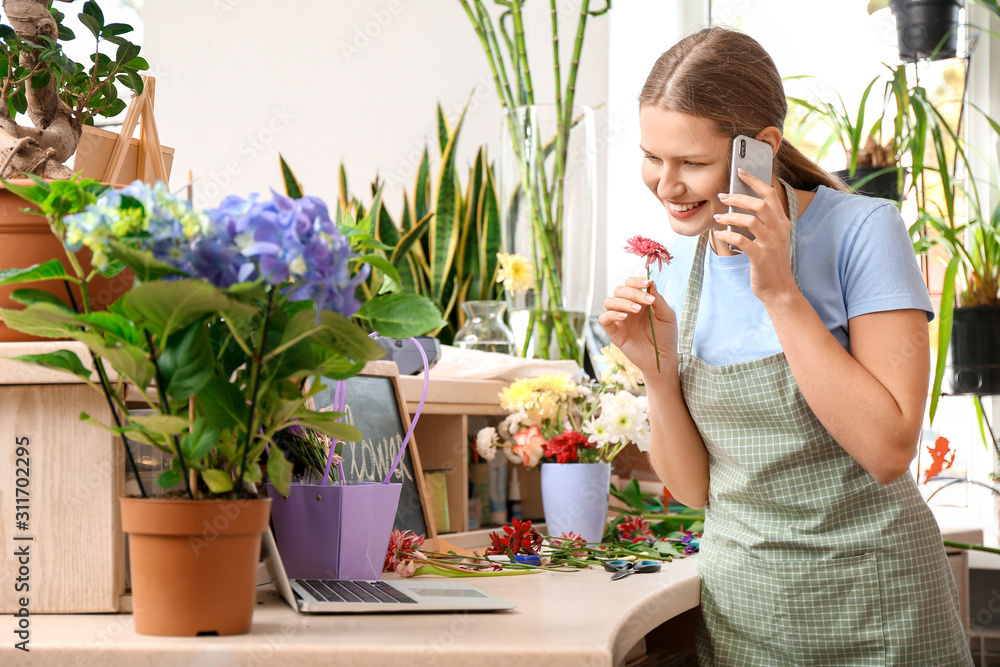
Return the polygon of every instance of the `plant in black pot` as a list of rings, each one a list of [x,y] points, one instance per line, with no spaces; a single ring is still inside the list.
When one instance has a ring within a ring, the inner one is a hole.
[[[844,151],[847,163],[845,169],[831,172],[858,193],[901,202],[904,195],[904,183],[907,170],[900,162],[910,147],[912,127],[906,72],[904,67],[889,68],[890,76],[885,80],[882,99],[882,114],[868,127],[865,122],[870,95],[883,77],[877,76],[869,82],[855,111],[849,111],[842,97],[838,95],[836,103],[825,99],[814,103],[803,98],[788,96],[789,103],[804,110],[803,123],[818,121],[828,126],[831,132],[818,150],[817,159],[821,159],[833,145],[839,145]]]
[[[899,55],[904,62],[915,62],[919,59],[941,60],[955,57],[957,52],[957,29],[959,25],[959,12],[964,6],[964,0],[871,0],[868,6],[869,14],[888,7],[895,18]]]
[[[939,174],[942,195],[936,203],[923,200],[918,221],[914,226],[916,250],[921,253],[936,252],[947,264],[943,283],[939,324],[938,354],[931,400],[930,416],[933,420],[944,377],[948,373],[952,393],[981,396],[1000,394],[1000,216],[1000,204],[989,210],[989,199],[979,192],[984,186],[994,191],[998,186],[995,181],[982,178],[973,166],[966,144],[937,108],[927,100],[924,91],[917,88],[912,99],[915,107],[927,120],[926,126],[929,139],[929,153],[922,169]],[[1000,124],[986,117],[995,132],[1000,135]],[[955,177],[960,171],[970,175],[964,182]]]

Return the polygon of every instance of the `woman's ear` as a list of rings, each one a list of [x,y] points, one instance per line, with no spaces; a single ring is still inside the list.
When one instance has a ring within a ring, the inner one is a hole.
[[[758,140],[766,142],[772,147],[773,155],[776,155],[782,139],[782,132],[777,127],[769,126],[760,131],[755,138]]]

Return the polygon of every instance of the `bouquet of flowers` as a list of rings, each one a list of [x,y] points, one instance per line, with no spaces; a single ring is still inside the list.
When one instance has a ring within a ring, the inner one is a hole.
[[[517,380],[500,392],[500,404],[510,414],[496,427],[482,428],[477,435],[477,451],[485,460],[491,460],[501,448],[512,462],[533,468],[542,462],[571,463],[611,462],[628,444],[633,443],[642,451],[648,450],[649,432],[648,404],[638,371],[616,347],[609,346],[602,349],[602,359],[609,365],[600,382],[577,383],[564,373]]]

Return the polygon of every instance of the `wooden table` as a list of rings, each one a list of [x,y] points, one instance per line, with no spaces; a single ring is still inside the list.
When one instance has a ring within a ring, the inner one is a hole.
[[[612,583],[604,569],[469,580],[479,588],[517,604],[515,610],[491,613],[444,613],[365,615],[297,615],[267,584],[261,586],[251,634],[226,637],[170,638],[135,635],[131,615],[119,614],[34,616],[31,621],[30,654],[15,650],[10,635],[0,648],[0,663],[31,667],[161,667],[254,667],[281,663],[301,667],[336,665],[395,665],[489,667],[500,665],[578,665],[599,667],[623,664],[629,651],[650,634],[649,644],[670,641],[689,647],[693,638],[692,624],[700,598],[695,556],[669,563],[659,573],[637,574]]]

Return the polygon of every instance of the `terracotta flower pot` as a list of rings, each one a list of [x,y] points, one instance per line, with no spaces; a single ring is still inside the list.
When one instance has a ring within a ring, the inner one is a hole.
[[[122,528],[129,536],[129,553],[135,631],[141,635],[192,636],[203,634],[229,635],[247,633],[251,629],[262,534],[268,524],[271,500],[267,498],[240,501],[121,498]]]
[[[0,185],[0,269],[25,268],[57,257],[70,272],[70,267],[63,245],[52,233],[45,217],[21,211],[29,204],[23,199]],[[96,277],[89,286],[91,304],[96,310],[104,309],[131,288],[135,278],[130,272],[126,271],[113,278]],[[35,282],[0,287],[0,308],[17,309],[23,307],[9,298],[15,289],[27,288],[43,290],[53,294],[70,306],[64,283],[55,281]],[[42,339],[9,329],[0,323],[0,342],[12,342],[35,341]],[[75,254],[84,270],[90,272],[90,251],[83,250]],[[74,287],[74,297],[82,308],[82,295],[78,287]],[[28,180],[12,180],[15,184],[29,186],[34,184]]]

